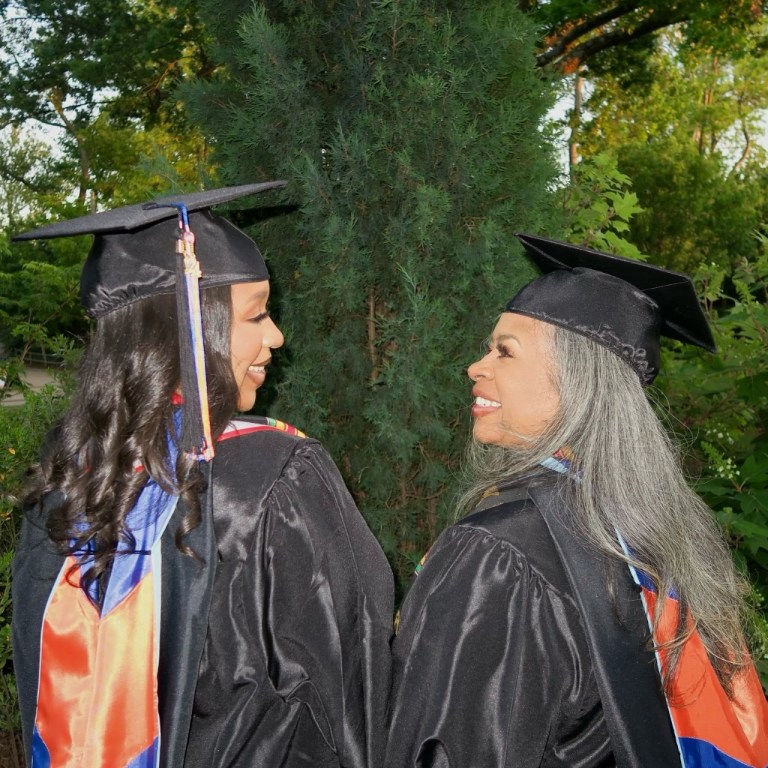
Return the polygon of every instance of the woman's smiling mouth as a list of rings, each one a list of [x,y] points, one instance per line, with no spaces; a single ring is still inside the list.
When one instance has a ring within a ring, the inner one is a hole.
[[[501,403],[497,401],[475,394],[471,410],[472,416],[476,418],[492,413],[498,412],[501,407]]]

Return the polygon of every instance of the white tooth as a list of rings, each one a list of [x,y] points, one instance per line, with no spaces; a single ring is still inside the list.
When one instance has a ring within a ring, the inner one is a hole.
[[[500,407],[501,404],[498,402],[490,400],[480,397],[476,397],[475,402],[478,406],[487,407]]]
[[[263,366],[251,365],[250,367],[249,365],[249,370],[259,373],[265,373],[265,366]]]

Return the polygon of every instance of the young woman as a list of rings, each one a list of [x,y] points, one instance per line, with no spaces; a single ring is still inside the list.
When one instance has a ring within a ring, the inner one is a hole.
[[[642,388],[658,373],[660,333],[714,350],[711,335],[688,278],[668,271],[542,238],[519,236],[544,274],[509,302],[489,340],[487,354],[468,369],[472,381],[476,482],[464,499],[465,518],[438,537],[406,598],[394,647],[394,688],[387,765],[451,768],[593,767],[762,766],[768,764],[768,708],[744,643],[742,631],[744,586],[708,508],[686,485],[674,451]]]
[[[27,756],[33,766],[360,766],[376,766],[381,760],[389,665],[392,590],[390,569],[325,450],[294,428],[266,418],[234,419],[236,410],[251,410],[273,353],[284,341],[268,312],[269,284],[266,266],[254,242],[226,220],[210,214],[209,206],[284,185],[275,182],[187,195],[146,206],[132,206],[46,227],[23,238],[59,237],[88,232],[96,234],[81,280],[83,306],[97,321],[70,408],[46,445],[27,499],[26,516],[14,567],[14,654]]]

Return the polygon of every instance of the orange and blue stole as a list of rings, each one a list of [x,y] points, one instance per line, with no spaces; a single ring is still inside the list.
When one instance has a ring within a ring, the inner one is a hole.
[[[751,664],[734,678],[732,699],[724,690],[711,663],[699,634],[694,630],[684,644],[680,660],[669,691],[664,692],[683,768],[768,768],[768,705],[755,668]],[[661,647],[675,636],[679,614],[679,602],[673,593],[666,598],[659,624],[654,631],[653,620],[658,593],[653,582],[644,572],[630,566],[631,575],[639,589],[649,628],[653,635],[657,665],[662,676],[667,656]],[[572,471],[572,456],[566,451],[560,451],[541,464],[578,482],[578,474]],[[631,549],[618,532],[617,537],[625,553],[631,557]]]
[[[119,544],[101,606],[95,593],[96,585],[86,592],[80,581],[93,562],[88,551],[67,556],[49,597],[42,628],[39,684],[32,748],[32,768],[71,768],[75,766],[149,768],[159,765],[160,731],[158,713],[157,669],[159,652],[160,600],[160,540],[177,504],[178,497],[167,494],[150,478],[125,521],[135,541]]]
[[[165,492],[150,477],[125,521],[133,541],[119,544],[103,599],[99,604],[96,584],[85,590],[81,579],[91,566],[91,552],[77,552],[67,557],[52,588],[43,619],[37,704],[32,743],[32,768],[156,768],[160,758],[160,730],[157,680],[161,599],[161,538],[175,510],[178,497]],[[304,437],[295,427],[273,419],[262,419],[260,423],[233,420],[219,438],[219,442],[265,430],[280,431]],[[170,443],[171,465],[175,464],[176,448]]]
[[[768,705],[755,668],[751,664],[733,679],[733,698],[729,698],[719,681],[699,634],[694,630],[684,644],[667,703],[681,758],[682,767],[687,768],[765,768],[768,764]],[[666,654],[661,646],[675,636],[679,613],[679,601],[671,594],[665,601],[660,622],[653,635],[659,671],[665,670]],[[638,585],[650,628],[658,596],[655,586],[645,573],[630,567],[634,581]]]

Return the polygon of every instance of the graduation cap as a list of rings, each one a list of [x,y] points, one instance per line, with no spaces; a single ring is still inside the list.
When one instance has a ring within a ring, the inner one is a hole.
[[[590,338],[614,352],[632,366],[645,386],[650,384],[658,374],[660,362],[660,336],[665,336],[715,352],[715,342],[691,280],[688,276],[652,265],[570,244],[519,232],[518,237],[529,255],[544,274],[523,288],[506,306],[506,311],[518,313],[562,327]]]
[[[194,234],[194,247],[201,271],[200,286],[206,287],[269,279],[268,271],[257,246],[246,234],[224,219],[210,213],[210,207],[287,185],[283,180],[236,186],[161,198],[149,203],[130,205],[53,224],[12,237],[14,241],[45,239],[91,234],[96,237],[81,274],[81,301],[88,315],[97,318],[123,306],[152,295],[174,293],[177,285],[178,245],[182,226],[181,211],[186,210],[188,227]]]
[[[89,317],[98,318],[135,302],[155,295],[175,293],[177,298],[182,387],[185,402],[181,439],[182,447],[198,458],[210,461],[214,452],[209,418],[199,291],[203,288],[267,280],[269,275],[260,251],[252,239],[228,221],[211,213],[210,207],[285,186],[285,181],[270,181],[166,197],[142,204],[130,205],[53,224],[12,237],[15,241],[57,238],[93,234],[94,241],[83,268],[80,289],[81,301]]]

